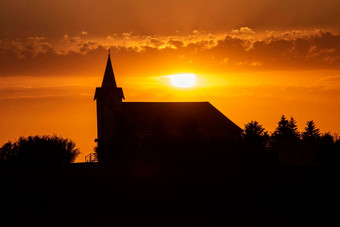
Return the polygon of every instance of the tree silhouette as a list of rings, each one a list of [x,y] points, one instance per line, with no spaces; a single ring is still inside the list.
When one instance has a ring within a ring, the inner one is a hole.
[[[289,126],[291,136],[298,139],[300,137],[300,133],[299,133],[295,119],[292,116],[288,123],[288,128]]]
[[[326,146],[330,146],[334,145],[334,137],[328,132],[326,133],[324,133],[321,137],[321,145]]]
[[[304,165],[315,165],[319,164],[319,153],[320,147],[319,149],[320,137],[320,133],[318,127],[317,129],[313,120],[309,121],[307,121],[306,126],[301,134],[302,136],[303,144],[302,142],[303,159]]]
[[[9,142],[3,145],[0,149],[0,166],[5,167],[33,167],[64,166],[74,162],[75,159],[80,153],[79,149],[75,147],[75,143],[71,140],[56,136],[30,136],[25,138],[21,137],[15,143]]]
[[[256,121],[252,121],[249,123],[245,124],[245,128],[243,134],[242,134],[244,141],[247,145],[253,146],[253,147],[259,149],[257,148],[263,149],[266,147],[269,139],[269,136],[267,132],[263,127],[263,126]]]
[[[246,157],[244,157],[244,160],[247,160],[251,162],[255,162],[259,163],[260,162],[267,161],[268,156],[267,147],[269,140],[269,136],[267,132],[263,126],[256,121],[252,121],[246,124],[245,125],[244,130],[242,134],[243,141],[245,152]]]
[[[0,149],[0,166],[3,167],[11,166],[13,163],[18,153],[18,147],[16,143],[13,144],[13,143],[9,141],[10,142],[5,143]]]
[[[277,142],[280,140],[298,140],[299,138],[299,133],[297,127],[296,122],[292,116],[290,120],[287,120],[285,116],[283,115],[282,114],[280,121],[278,122],[278,126],[274,132],[273,135],[275,141]]]
[[[339,148],[334,140],[334,137],[328,132],[321,135],[319,146],[319,151],[320,163],[321,165],[329,167],[333,166],[339,166],[340,156],[340,152]]]
[[[289,134],[289,121],[284,117],[286,116],[282,115],[280,121],[278,122],[278,126],[274,132],[274,136],[277,137],[281,137],[285,136]]]
[[[317,142],[320,138],[320,130],[318,128],[317,129],[313,120],[310,121],[307,121],[306,125],[308,125],[303,129],[306,130],[302,133],[302,137],[304,141],[313,142]]]
[[[291,165],[291,164],[295,165],[301,163],[303,156],[300,149],[300,138],[296,123],[293,117],[289,120],[282,114],[280,121],[278,122],[278,126],[272,135],[271,142],[271,149],[274,160],[278,160],[281,163]]]

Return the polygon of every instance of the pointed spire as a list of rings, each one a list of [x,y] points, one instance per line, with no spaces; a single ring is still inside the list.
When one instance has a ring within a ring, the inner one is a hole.
[[[108,58],[106,67],[102,84],[102,87],[112,87],[117,88],[117,87],[116,83],[112,66],[110,56],[110,48],[108,51]]]

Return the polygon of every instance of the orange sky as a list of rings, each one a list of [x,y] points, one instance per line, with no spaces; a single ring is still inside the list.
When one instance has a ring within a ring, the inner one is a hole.
[[[111,48],[111,57],[118,85],[124,88],[126,101],[209,101],[240,127],[251,120],[258,120],[268,131],[273,131],[281,115],[294,116],[301,131],[307,120],[314,120],[322,132],[340,133],[340,29],[340,2],[336,0],[318,1],[314,0],[298,1],[263,0],[259,1],[214,0],[160,1],[153,0],[79,1],[51,1],[33,0],[28,2],[18,1],[0,1],[0,8],[0,135],[0,145],[9,140],[14,140],[21,136],[40,134],[56,134],[73,139],[83,152],[78,161],[83,161],[85,155],[92,151],[96,134],[96,112],[93,98],[95,87],[101,84],[107,57],[107,49]],[[174,73],[196,73],[198,80],[195,88],[181,89],[172,87],[165,76]]]

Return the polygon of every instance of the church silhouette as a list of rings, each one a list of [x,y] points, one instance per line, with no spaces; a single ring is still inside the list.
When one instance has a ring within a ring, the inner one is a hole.
[[[179,156],[189,158],[202,151],[208,152],[214,148],[216,144],[227,143],[234,143],[240,139],[243,130],[225,116],[212,105],[208,102],[125,102],[125,96],[122,88],[117,86],[109,52],[103,80],[101,87],[97,87],[95,93],[94,100],[96,100],[97,112],[97,148],[98,161],[101,163],[117,163],[140,156],[147,157],[153,159],[172,159]]]

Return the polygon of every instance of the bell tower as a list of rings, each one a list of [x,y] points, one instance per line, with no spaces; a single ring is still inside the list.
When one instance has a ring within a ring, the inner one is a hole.
[[[114,148],[113,144],[113,140],[117,135],[119,133],[117,127],[122,106],[122,99],[125,99],[122,88],[118,87],[117,86],[114,74],[110,57],[110,49],[108,53],[108,58],[104,75],[103,81],[101,87],[97,87],[95,93],[94,100],[96,100],[97,108],[97,137],[96,141],[98,146],[97,150],[98,158],[99,162],[106,162],[111,153]]]

